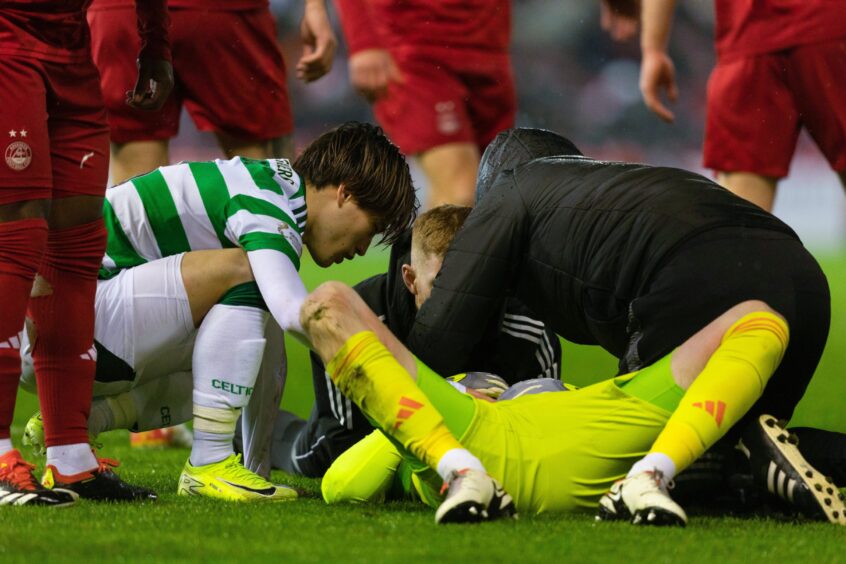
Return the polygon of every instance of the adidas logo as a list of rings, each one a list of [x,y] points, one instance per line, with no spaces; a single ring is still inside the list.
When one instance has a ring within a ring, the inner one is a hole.
[[[714,401],[709,400],[704,402],[698,402],[692,403],[693,407],[697,407],[703,409],[714,418],[718,427],[721,426],[725,413],[726,405],[723,401],[714,402]]]
[[[96,362],[97,358],[97,353],[96,348],[92,345],[86,352],[80,355],[80,358],[84,360],[88,360]]]
[[[0,490],[0,505],[24,505],[38,496],[34,493],[12,492],[13,491]]]
[[[794,502],[794,491],[797,483],[795,479],[791,478],[783,471],[782,471],[774,461],[770,461],[767,474],[767,487],[770,492],[792,503]]]
[[[0,343],[0,349],[14,349],[19,350],[21,346],[20,339],[16,336],[12,336],[7,340]]]
[[[418,410],[424,405],[404,396],[398,402],[401,407],[399,409],[395,417],[396,421],[393,427],[394,430],[398,429],[404,421],[410,418]]]

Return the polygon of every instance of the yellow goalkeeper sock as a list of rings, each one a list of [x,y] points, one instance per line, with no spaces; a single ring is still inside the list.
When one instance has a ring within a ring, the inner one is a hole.
[[[671,474],[681,472],[721,438],[733,425],[739,421],[760,397],[768,380],[777,368],[788,345],[789,331],[786,322],[779,316],[766,312],[755,312],[746,315],[736,322],[724,335],[720,345],[711,357],[705,367],[685,393],[679,405],[654,443],[649,454],[666,455],[674,465],[674,472],[664,472]]]
[[[328,365],[327,369],[332,379],[346,397],[350,398],[373,421],[414,455],[434,469],[448,451],[463,448],[446,426],[442,417],[406,371],[371,331],[364,331],[351,336]]]

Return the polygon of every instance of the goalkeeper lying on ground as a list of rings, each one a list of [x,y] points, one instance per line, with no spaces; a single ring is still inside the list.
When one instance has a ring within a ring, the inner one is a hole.
[[[410,231],[391,246],[387,271],[362,281],[352,287],[395,336],[408,335],[419,307],[427,300],[449,245],[470,213],[469,207],[444,205],[429,210],[418,217]],[[273,466],[292,474],[314,477],[322,477],[335,459],[372,431],[372,425],[350,401],[345,399],[333,383],[320,360],[314,353],[310,354],[315,403],[306,421],[285,410],[279,412],[274,426],[271,459]],[[494,374],[500,377],[492,380],[502,386],[537,377],[558,378],[560,373],[561,350],[558,338],[534,313],[515,299],[507,299],[503,304],[500,312],[475,328],[481,337],[459,372],[474,371],[467,379],[484,380]]]
[[[644,369],[571,392],[524,396],[508,402],[489,403],[461,393],[421,363],[386,329],[352,289],[330,281],[308,296],[301,313],[301,323],[335,383],[380,429],[444,479],[447,493],[436,514],[436,522],[474,521],[512,515],[515,509],[526,512],[565,511],[600,508],[600,518],[655,524],[685,524],[686,513],[668,495],[667,484],[738,421],[756,401],[781,360],[788,343],[788,328],[783,318],[762,301],[743,301],[725,312],[661,360]],[[774,419],[764,416],[744,436],[744,440],[758,442],[752,471],[769,475],[781,496],[811,516],[846,524],[843,503],[836,490],[806,463]]]

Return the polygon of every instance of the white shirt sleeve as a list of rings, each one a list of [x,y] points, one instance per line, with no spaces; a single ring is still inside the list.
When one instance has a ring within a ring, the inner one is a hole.
[[[247,256],[260,292],[271,314],[283,330],[296,332],[304,337],[304,332],[300,323],[300,309],[308,293],[293,263],[284,253],[270,249],[261,249],[248,252]]]

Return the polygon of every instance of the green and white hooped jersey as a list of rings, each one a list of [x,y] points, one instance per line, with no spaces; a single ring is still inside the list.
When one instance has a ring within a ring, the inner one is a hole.
[[[238,157],[229,160],[218,160],[207,162],[186,162],[164,167],[129,180],[108,190],[104,207],[104,217],[108,235],[107,249],[100,271],[100,278],[110,278],[122,270],[154,260],[188,251],[241,247],[245,250],[274,249],[286,255],[298,271],[302,249],[302,236],[306,221],[305,187],[286,159],[255,160]]]

